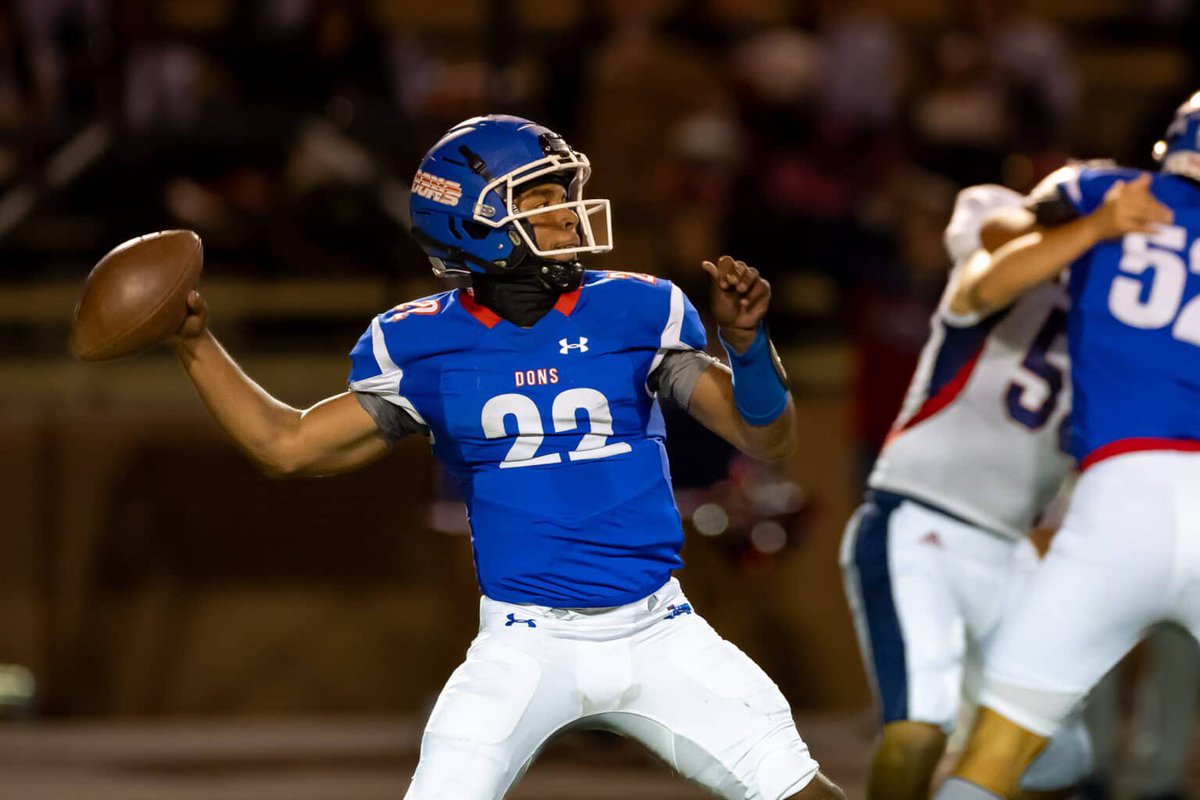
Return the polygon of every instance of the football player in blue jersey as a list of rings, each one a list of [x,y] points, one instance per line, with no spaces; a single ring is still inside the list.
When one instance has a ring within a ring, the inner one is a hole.
[[[1014,796],[1017,776],[1046,744],[1047,737],[1095,684],[1159,620],[1173,620],[1200,636],[1200,405],[1200,140],[1200,95],[1182,105],[1155,152],[1161,168],[1153,173],[1107,166],[1076,169],[1033,197],[1031,230],[998,252],[992,272],[976,289],[994,300],[1014,295],[1055,276],[1063,259],[1070,261],[1068,335],[1074,395],[1073,454],[1082,472],[1065,520],[1022,603],[1003,624],[987,666],[982,711],[953,778],[938,792],[937,800],[963,800]],[[1032,246],[1039,243],[1057,255],[1052,259],[1036,255]]]
[[[399,437],[420,433],[461,485],[469,514],[481,600],[481,631],[445,687],[428,721],[408,800],[496,800],[504,796],[549,738],[568,727],[605,727],[639,740],[685,777],[726,798],[826,800],[843,796],[822,774],[796,730],[787,701],[763,671],[696,614],[671,573],[681,565],[682,528],[671,490],[658,397],[666,395],[747,454],[764,459],[785,458],[795,447],[794,412],[784,375],[763,324],[771,289],[754,269],[729,257],[702,264],[711,277],[711,303],[730,368],[704,354],[705,332],[693,305],[671,282],[635,272],[585,272],[578,257],[611,249],[608,200],[583,198],[591,166],[557,134],[530,121],[509,115],[472,118],[452,128],[426,155],[414,179],[411,201],[412,229],[438,274],[469,275],[471,286],[404,303],[376,316],[353,350],[349,390],[302,411],[278,402],[243,373],[206,328],[206,306],[197,293],[175,344],[185,369],[218,422],[247,454],[271,474],[318,475],[348,471],[376,459]]]

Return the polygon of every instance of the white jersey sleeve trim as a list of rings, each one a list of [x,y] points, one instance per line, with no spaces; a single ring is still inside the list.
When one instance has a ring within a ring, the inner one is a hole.
[[[1076,169],[1071,171],[1070,175],[1060,184],[1065,190],[1069,198],[1077,208],[1081,206],[1083,202],[1083,196],[1079,181],[1080,179],[1080,171]]]
[[[371,323],[372,350],[374,358],[381,370],[379,375],[351,382],[348,387],[353,391],[377,395],[406,411],[419,423],[428,427],[426,421],[409,400],[398,393],[398,388],[403,376],[403,371],[392,359],[387,349],[385,338],[381,327],[380,318],[376,317]]]
[[[371,323],[372,350],[377,363],[383,373],[394,372],[402,372],[393,361],[387,349],[384,335],[379,317],[375,317]]]
[[[671,351],[690,350],[695,349],[682,341],[681,336],[685,308],[682,290],[676,284],[670,283],[670,289],[669,310],[667,322],[660,337],[660,346],[651,363],[647,376],[646,390],[649,395],[654,395],[649,386],[649,376],[653,375],[667,353]]]
[[[956,313],[945,307],[939,307],[937,312],[938,318],[951,327],[960,328],[967,328],[975,326],[985,318],[985,314],[980,311],[965,313]]]

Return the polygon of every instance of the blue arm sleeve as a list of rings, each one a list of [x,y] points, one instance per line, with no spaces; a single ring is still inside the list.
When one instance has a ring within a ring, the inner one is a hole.
[[[784,371],[764,325],[760,325],[753,341],[744,353],[739,354],[721,337],[721,342],[725,349],[730,362],[735,402],[738,411],[747,422],[755,426],[766,426],[778,419],[785,411],[790,397]]]

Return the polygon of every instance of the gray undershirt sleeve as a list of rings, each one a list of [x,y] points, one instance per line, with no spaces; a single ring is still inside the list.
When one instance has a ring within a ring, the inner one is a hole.
[[[666,353],[656,368],[647,378],[647,387],[661,397],[666,395],[682,408],[686,410],[696,383],[702,373],[714,364],[721,365],[720,361],[706,353],[695,350],[673,350]]]
[[[380,432],[391,445],[409,435],[416,434],[428,436],[428,428],[413,418],[408,412],[379,395],[355,391],[355,396],[360,404],[374,420]]]

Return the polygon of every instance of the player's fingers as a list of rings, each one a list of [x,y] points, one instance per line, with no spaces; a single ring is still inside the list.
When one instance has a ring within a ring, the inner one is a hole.
[[[713,262],[706,260],[701,262],[702,268],[713,278],[715,279],[719,277],[719,272],[717,267]]]
[[[765,280],[759,278],[740,300],[740,305],[744,308],[752,308],[770,297],[770,288],[769,283]]]
[[[1147,190],[1130,190],[1123,199],[1128,206],[1138,209],[1147,209],[1162,204]]]
[[[759,274],[757,270],[751,267],[747,267],[745,271],[741,276],[736,288],[739,293],[744,294],[748,292],[759,280]]]
[[[727,289],[737,281],[734,275],[736,267],[735,261],[730,256],[724,255],[719,258],[718,265],[720,284],[720,288]]]
[[[732,288],[736,291],[741,291],[738,286],[742,281],[745,271],[745,266],[743,262],[730,258],[730,264],[728,276],[728,286]]]
[[[189,311],[196,314],[203,314],[207,309],[207,303],[198,290],[192,290],[189,294],[187,300]]]
[[[1130,190],[1141,192],[1149,192],[1151,180],[1151,176],[1147,173],[1143,172],[1132,181],[1127,184]]]
[[[1164,224],[1168,224],[1173,222],[1173,212],[1171,208],[1156,200],[1152,200],[1148,205],[1146,212],[1146,216],[1154,221]]]
[[[1155,226],[1168,224],[1172,221],[1173,216],[1169,209],[1146,205],[1131,209],[1123,216],[1126,227],[1135,227],[1139,229],[1149,226]]]
[[[1144,202],[1133,204],[1129,210],[1129,216],[1138,222],[1147,221],[1162,224],[1168,224],[1173,221],[1173,213],[1170,208],[1152,199],[1148,199]]]

